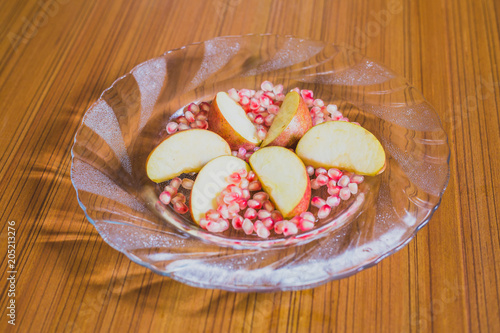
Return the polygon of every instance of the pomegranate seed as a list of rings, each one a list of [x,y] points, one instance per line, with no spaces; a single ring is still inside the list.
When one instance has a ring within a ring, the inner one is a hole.
[[[305,99],[312,99],[313,97],[313,92],[312,90],[302,89],[300,92],[301,96]]]
[[[262,222],[267,229],[269,230],[273,228],[274,226],[274,222],[272,218],[270,217],[263,219]]]
[[[281,84],[277,84],[279,85],[275,85],[272,90],[273,90],[274,94],[279,94],[283,92],[283,85]]]
[[[335,207],[339,205],[341,200],[340,199],[338,196],[329,196],[326,200],[327,205],[329,205],[331,207]]]
[[[254,223],[254,231],[256,232],[258,229],[262,227],[265,228],[265,227],[261,220],[256,220]]]
[[[331,179],[330,179],[327,184],[327,187],[330,188],[335,187],[337,186],[337,182],[335,180]]]
[[[351,123],[356,125],[361,126],[360,123],[356,122],[351,122]]]
[[[176,132],[177,132],[179,124],[175,122],[169,122],[166,127],[166,130],[168,134],[172,134]]]
[[[320,197],[316,196],[311,199],[311,205],[313,205],[315,207],[319,208],[325,205],[326,204],[325,200]]]
[[[263,127],[261,127],[257,129],[257,136],[260,140],[264,140],[267,134],[267,132],[265,128]]]
[[[270,114],[266,116],[264,120],[265,125],[269,127],[271,126],[274,120],[275,116],[274,114]]]
[[[261,185],[259,181],[253,181],[248,185],[248,189],[251,191],[258,191],[262,189]],[[248,180],[248,177],[247,178]]]
[[[174,187],[172,188],[178,189],[180,186],[182,182],[182,180],[178,177],[173,178],[170,182],[169,185],[169,186]]]
[[[285,99],[285,94],[281,93],[277,94],[276,95],[276,101],[281,102]]]
[[[283,228],[283,234],[286,236],[296,234],[298,233],[298,229],[296,225],[295,224],[288,221],[289,222],[285,222],[285,224]]]
[[[341,189],[341,187],[340,186],[336,186],[334,187],[328,187],[328,190],[327,191],[330,196],[338,196]]]
[[[242,225],[242,229],[244,230],[245,234],[249,235],[253,233],[254,229],[253,223],[247,218],[245,218]]]
[[[320,219],[326,218],[330,213],[331,212],[331,208],[330,206],[325,204],[320,208],[319,209],[317,214]]]
[[[328,176],[325,175],[325,174],[321,174],[317,176],[316,181],[319,186],[322,186],[327,185],[327,184],[329,180]]]
[[[239,185],[241,189],[247,189],[249,184],[249,181],[245,178],[243,178],[240,183]]]
[[[223,227],[219,222],[209,221],[206,227],[207,227],[207,230],[211,232],[222,232],[223,228]]]
[[[164,205],[168,205],[170,202],[172,197],[171,195],[168,191],[164,191],[160,194],[159,199]]]
[[[243,189],[242,192],[242,198],[246,200],[248,200],[249,199],[251,195],[250,196],[250,191],[247,189]]]
[[[245,199],[241,198],[235,201],[239,206],[240,210],[244,210],[247,206],[247,201]]]
[[[239,101],[241,105],[245,106],[250,104],[250,98],[246,96],[240,96],[240,101]]]
[[[232,219],[232,225],[234,229],[238,230],[242,229],[243,221],[243,219],[239,214]]]
[[[338,181],[337,184],[342,187],[346,187],[350,183],[350,179],[347,175],[343,175]]]
[[[324,118],[318,117],[314,117],[313,122],[312,120],[312,125],[315,126],[320,124],[324,122],[325,122]]]
[[[200,111],[200,107],[196,104],[194,103],[192,103],[188,105],[187,110],[190,112],[195,114],[199,112]]]
[[[248,151],[244,148],[243,147],[239,148],[237,153],[237,157],[241,158],[245,158],[244,157],[247,152]],[[242,177],[246,177],[246,174],[245,176],[241,175]]]
[[[348,186],[349,191],[353,194],[357,194],[358,190],[358,184],[356,183],[350,183]]]
[[[191,127],[189,128],[196,128],[194,129],[198,128],[196,122],[192,122],[192,124],[191,122],[189,126]]]
[[[291,220],[290,218],[289,222],[294,224],[297,225],[300,223],[301,218],[298,214],[297,216],[294,216]]]
[[[238,102],[240,101],[240,97],[236,89],[235,88],[231,88],[230,90],[229,88],[228,94],[234,101]]]
[[[259,237],[262,238],[268,238],[270,234],[270,232],[263,224],[262,226],[258,228],[256,232]]]
[[[228,229],[229,228],[229,224],[228,220],[224,219],[221,219],[218,221],[221,228],[221,231],[224,231]]]
[[[240,198],[240,196],[236,193],[229,193],[225,195],[223,199],[224,203],[229,204]]]
[[[178,130],[179,131],[181,131],[191,129],[191,127],[189,125],[182,123],[180,125],[179,123]]]
[[[199,223],[200,227],[202,227],[204,229],[208,228],[207,227],[208,222],[209,224],[209,220],[203,218],[201,219],[200,219]]]
[[[213,221],[217,221],[220,217],[220,216],[219,212],[213,209],[211,209],[205,213],[205,217],[210,220]]]
[[[256,117],[256,114],[252,112],[248,112],[250,113],[247,113],[247,116],[253,123]]]
[[[239,204],[236,202],[232,202],[230,205],[229,203],[228,210],[230,214],[234,214],[239,213],[240,209]]]
[[[231,154],[232,152],[232,156],[237,157],[238,153],[237,151],[232,151]]]
[[[218,206],[217,210],[223,218],[229,218],[229,213],[228,206],[224,204]]]
[[[196,120],[203,121],[205,120],[205,122],[208,118],[206,114],[202,111],[200,113],[196,115]]]
[[[194,185],[194,181],[188,178],[184,178],[182,181],[182,187],[189,190],[192,189],[193,185]]]
[[[274,226],[274,230],[276,234],[282,234],[285,226],[285,223],[288,221],[278,221],[280,222],[276,222]]]
[[[303,231],[305,231],[310,230],[314,228],[314,223],[306,219],[301,219],[298,225],[298,228]]]
[[[364,181],[364,177],[361,175],[353,175],[353,177],[351,177],[350,182],[353,183],[359,184],[363,182]]]
[[[280,212],[276,210],[272,212],[271,217],[275,222],[282,221],[283,219],[283,218]]]
[[[184,202],[180,201],[173,203],[174,210],[180,214],[184,214],[188,212],[188,210],[189,210],[187,206]]]
[[[264,107],[265,108],[269,106],[273,103],[271,98],[270,97],[266,95],[262,95],[261,97],[260,95],[259,101],[260,105]]]
[[[326,108],[327,111],[331,114],[332,114],[338,110],[337,106],[333,104],[329,104]]]
[[[262,206],[262,202],[252,199],[249,199],[247,203],[248,207],[255,209],[260,209]]]
[[[196,120],[194,124],[195,124],[196,128],[203,129],[208,129],[208,122],[205,120]]]
[[[238,195],[238,199],[239,198],[243,195],[243,193],[242,189],[236,186],[231,186],[230,192],[231,191],[233,193]]]
[[[180,116],[174,120],[176,121],[180,124],[178,125],[183,124],[184,124],[188,125],[189,123],[189,122],[186,118],[185,116]]]
[[[264,93],[264,91],[263,90],[259,90],[251,97],[253,97],[258,100],[260,100],[260,98]]]
[[[269,108],[268,106],[267,111],[271,114],[276,115],[278,113],[279,109],[280,108],[276,105],[269,105]]]
[[[200,110],[203,111],[208,112],[210,109],[210,104],[206,102],[201,102],[199,105]]]
[[[315,170],[315,175],[317,176],[321,175],[325,175],[327,174],[327,170],[324,168],[321,167]]]
[[[265,200],[263,204],[263,208],[268,211],[271,212],[274,210],[274,206],[269,200]]]
[[[341,178],[343,174],[340,170],[333,168],[332,168],[328,170],[328,176],[332,179],[337,181]]]
[[[244,96],[249,98],[251,97],[251,93],[249,89],[242,89],[238,91],[238,93],[240,97],[240,98]]]
[[[264,123],[264,119],[261,115],[257,115],[254,120],[254,123],[259,124],[259,125]]]
[[[265,192],[258,192],[253,195],[253,199],[258,201],[262,203],[268,199],[269,197],[267,193]]]
[[[338,120],[340,121],[349,122],[349,119],[347,117],[343,117]]]
[[[255,209],[253,208],[249,208],[245,211],[244,216],[245,218],[250,219],[255,219],[257,217],[257,213]]]
[[[261,85],[261,89],[265,91],[273,91],[273,84],[269,81],[263,81]]]
[[[311,182],[311,188],[314,189],[319,189],[321,187],[318,183],[316,179],[312,179]]]
[[[315,106],[322,107],[325,105],[323,100],[319,99],[315,99],[313,103]]]
[[[184,115],[187,120],[191,123],[195,121],[195,117],[193,113],[190,111],[186,111]]]
[[[348,200],[350,198],[351,194],[349,188],[342,188],[339,193],[339,195],[340,199],[344,200]]]
[[[311,108],[310,113],[314,116],[318,116],[323,117],[322,109],[320,107],[316,106],[315,106]]]
[[[258,211],[257,215],[259,219],[263,219],[271,217],[271,212],[262,209]]]
[[[185,203],[186,201],[186,197],[181,193],[177,193],[171,200],[172,203],[180,202]]]
[[[175,188],[169,185],[167,185],[166,187],[165,185],[164,191],[169,192],[171,196],[172,197],[176,195],[177,193],[177,188]]]
[[[260,106],[259,101],[255,98],[251,98],[250,101],[250,109],[253,110],[258,110]]]
[[[301,214],[300,213],[300,217],[314,223],[315,221],[315,219],[314,215],[310,212],[305,212]]]
[[[331,116],[332,120],[337,121],[338,121],[343,118],[344,118],[341,112],[339,111],[335,111]]]
[[[232,184],[236,184],[240,183],[241,179],[241,176],[236,172],[235,172],[228,176],[227,181]]]
[[[249,171],[247,177],[246,176],[247,180],[252,181],[255,179],[256,175],[253,171]]]
[[[252,154],[252,152],[250,152],[245,155],[245,160],[248,161],[248,160]]]

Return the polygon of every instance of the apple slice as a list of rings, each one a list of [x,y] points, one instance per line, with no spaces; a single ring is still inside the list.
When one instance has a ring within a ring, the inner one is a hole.
[[[211,109],[208,115],[208,121],[210,125],[210,130],[218,134],[225,139],[233,150],[237,150],[242,147],[248,150],[253,148],[259,145],[261,141],[258,137],[256,127],[247,116],[245,110],[237,103],[225,92],[218,92],[211,105]]]
[[[249,162],[252,168],[258,177],[264,190],[269,194],[271,200],[282,214],[284,218],[290,218],[307,211],[310,202],[311,194],[310,180],[303,162],[298,157],[298,156],[286,148],[274,146],[274,147],[261,148],[251,155]]]
[[[297,92],[293,91],[287,94],[270,128],[266,137],[261,145],[262,147],[269,146],[293,147],[298,141],[312,126],[312,121],[309,110],[301,96]]]
[[[354,172],[361,175],[376,175],[381,171],[385,163],[385,153],[381,144],[372,133],[360,126],[348,122],[340,121],[330,121],[325,123],[315,126],[306,133],[299,142],[296,149],[296,153],[306,165],[310,165],[316,168],[336,168]]]
[[[244,160],[231,156],[221,156],[212,160],[203,167],[197,176],[191,191],[190,206],[191,204],[191,214],[194,221],[199,224],[200,220],[205,217],[205,213],[211,209],[217,209],[217,197],[230,183],[226,180],[228,176],[242,169],[250,171],[250,167]]]
[[[153,181],[158,183],[165,181],[183,173],[193,172],[197,172],[207,163],[214,158],[224,155],[231,155],[231,150],[227,142],[218,135],[207,130],[199,129],[192,129],[173,134],[168,137],[155,148],[148,157],[146,164],[147,175]]]

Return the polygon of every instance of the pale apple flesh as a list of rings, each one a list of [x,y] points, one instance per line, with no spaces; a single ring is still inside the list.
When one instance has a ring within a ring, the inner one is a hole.
[[[261,145],[262,147],[269,146],[293,147],[299,140],[312,126],[312,121],[309,110],[301,96],[297,92],[293,91],[287,94],[270,128],[266,137]]]
[[[315,126],[306,133],[299,142],[296,148],[296,153],[306,165],[310,165],[316,168],[322,167],[327,169],[334,168],[355,172],[356,174],[373,176],[377,174],[383,169],[385,162],[385,153],[381,144],[371,132],[358,125],[342,121],[331,121]]]
[[[208,121],[210,125],[210,130],[218,134],[225,139],[233,150],[237,150],[242,147],[248,150],[258,146],[261,142],[257,135],[257,131],[255,126],[247,116],[245,110],[225,92],[218,92],[212,103],[208,116]]]
[[[191,195],[190,202],[192,219],[199,224],[200,220],[205,217],[205,213],[211,209],[217,209],[217,198],[222,191],[224,189],[230,184],[227,181],[228,176],[243,169],[250,171],[250,167],[244,160],[231,156],[222,156],[212,160],[204,166],[198,174],[191,191]]]
[[[264,190],[269,194],[271,200],[282,214],[284,218],[291,218],[308,210],[311,196],[311,190],[309,177],[304,164],[294,153],[283,147],[274,146],[260,149],[251,155],[249,162],[260,181]]]
[[[203,166],[211,160],[217,157],[225,155],[231,155],[231,150],[227,142],[221,137],[215,133],[206,130],[198,129],[191,129],[173,134],[168,137],[153,150],[149,156],[146,163],[147,176],[153,181],[159,183],[173,178],[183,173],[196,172],[200,171]]]

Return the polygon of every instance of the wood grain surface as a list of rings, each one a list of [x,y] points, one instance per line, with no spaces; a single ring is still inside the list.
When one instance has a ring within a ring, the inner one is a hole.
[[[493,0],[405,0],[339,1],[317,0],[289,1],[198,0],[182,1],[160,0],[1,0],[0,5],[0,212],[1,218],[0,331],[39,332],[241,332],[500,332],[500,186],[500,116],[499,112],[500,2]],[[167,50],[218,36],[265,32],[318,39],[353,47],[408,78],[437,110],[448,135],[451,151],[451,178],[439,209],[431,220],[406,247],[374,267],[353,276],[302,292],[238,293],[193,288],[158,275],[134,263],[105,243],[87,220],[77,202],[70,178],[71,144],[86,109],[98,98],[101,92],[136,65]],[[9,291],[7,257],[8,221],[16,221],[16,326],[8,324]]]

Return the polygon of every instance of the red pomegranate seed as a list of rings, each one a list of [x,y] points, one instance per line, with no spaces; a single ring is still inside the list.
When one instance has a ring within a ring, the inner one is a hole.
[[[265,192],[258,192],[253,195],[253,199],[258,201],[262,203],[268,199],[269,197],[267,193]]]
[[[329,188],[332,188],[337,186],[337,182],[335,180],[331,179],[330,179],[327,184],[328,189]]]
[[[228,206],[224,204],[218,206],[217,210],[223,218],[229,218],[229,213]]]
[[[196,128],[203,129],[208,129],[208,122],[205,120],[196,120],[194,124],[196,125]]]
[[[229,227],[229,221],[225,219],[219,219],[219,221],[218,221],[221,228],[221,231],[224,231],[228,229]]]
[[[339,193],[339,195],[340,199],[344,200],[348,200],[351,196],[351,192],[350,192],[349,188],[342,188]]]
[[[275,99],[276,97],[276,101],[278,101],[278,104],[282,104],[280,102],[284,101],[285,97],[285,94],[281,93],[277,94],[276,93]]]
[[[275,116],[274,114],[270,114],[266,116],[264,120],[265,125],[269,127],[271,126],[274,120]]]
[[[252,199],[249,199],[247,203],[248,207],[255,209],[260,209],[262,206],[262,202]]]
[[[228,210],[230,214],[235,214],[239,213],[240,209],[239,204],[236,202],[232,202],[230,205],[229,203]]]
[[[335,207],[339,205],[341,200],[340,199],[338,196],[329,196],[326,200],[327,205],[329,205],[331,207]]]
[[[240,97],[236,89],[235,88],[231,88],[230,90],[229,88],[228,94],[234,101],[238,102],[240,101]]]
[[[189,122],[186,118],[185,116],[180,116],[176,118],[175,121],[176,121],[180,124],[178,125],[183,124],[184,124],[188,125],[189,123]]]
[[[240,187],[236,186],[231,186],[230,191],[230,192],[238,195],[238,198],[242,197],[243,193],[243,191]]]
[[[248,161],[248,160],[252,154],[252,152],[250,152],[245,155],[245,160]]]
[[[239,185],[241,189],[247,189],[249,184],[249,181],[245,178],[243,178],[240,183]]]
[[[283,92],[283,85],[281,84],[277,84],[279,85],[275,85],[273,88],[274,95],[275,94],[279,94]]]
[[[250,104],[250,98],[246,96],[241,96],[240,94],[240,101],[239,101],[241,105],[246,106]]]
[[[330,206],[325,204],[320,208],[319,209],[317,214],[320,219],[326,218],[330,213],[331,212],[331,208]]]
[[[251,191],[258,191],[262,189],[261,185],[259,181],[253,181],[248,185],[248,189]],[[248,180],[248,177],[247,178]]]
[[[209,220],[207,219],[202,218],[199,223],[200,227],[203,227],[201,228],[206,229],[207,227],[208,222],[209,224]]]
[[[172,197],[171,195],[168,191],[164,191],[160,194],[159,199],[164,205],[168,205],[170,202]]]
[[[263,90],[259,90],[251,97],[253,97],[258,100],[263,95],[264,91]]]
[[[239,149],[238,148],[237,157],[241,158],[245,158],[244,157],[247,152],[247,150],[245,148],[241,147]],[[240,174],[242,177],[246,177],[246,175],[244,176]]]
[[[251,196],[250,191],[247,189],[243,189],[242,192],[242,198],[246,200],[248,200]]]
[[[252,221],[247,218],[245,218],[242,225],[242,229],[244,230],[245,234],[249,235],[253,233],[254,229],[254,227]]]
[[[298,233],[298,229],[296,225],[295,224],[288,221],[289,222],[285,222],[285,224],[283,228],[283,234],[286,236],[296,234]]]
[[[255,209],[253,208],[249,208],[245,211],[244,216],[245,218],[250,219],[255,219],[257,217],[257,213]]]
[[[266,95],[261,95],[259,99],[259,104],[265,108],[269,106],[273,103],[271,98],[270,97]]]
[[[188,105],[187,108],[188,111],[193,113],[195,114],[199,112],[200,111],[200,107],[196,104],[194,103],[192,103]]]
[[[203,111],[208,112],[210,109],[210,104],[206,102],[201,102],[199,105],[200,110]]]
[[[305,99],[309,98],[310,99],[314,98],[313,97],[313,92],[312,90],[302,89],[300,92],[301,96]]]
[[[182,178],[182,184],[181,182],[182,187],[189,190],[192,189],[193,185],[194,185],[194,181],[188,178],[184,178],[183,180]]]
[[[241,198],[235,201],[239,206],[240,210],[244,210],[247,206],[247,201],[245,199]]]
[[[328,187],[328,190],[327,191],[330,196],[338,196],[341,189],[341,187],[340,186],[336,186],[334,187]]]
[[[343,175],[338,181],[338,183],[337,181],[338,186],[344,187],[348,186],[349,182],[350,184],[350,179],[347,175]]]
[[[328,176],[327,176],[324,174],[319,174],[316,179],[316,181],[319,186],[322,186],[327,185],[327,184],[329,180]]]
[[[253,171],[249,171],[247,177],[246,176],[247,180],[252,181],[255,179],[256,175]]]
[[[319,99],[315,99],[313,103],[315,106],[322,107],[325,105],[323,100]]]
[[[269,230],[273,228],[274,226],[274,222],[272,218],[270,217],[263,219],[262,222],[267,229]]]
[[[300,213],[300,217],[314,223],[315,221],[315,219],[314,214],[313,214],[310,212],[305,212],[301,214]]]
[[[182,123],[180,125],[179,123],[178,130],[178,131],[182,131],[187,130],[192,128],[189,125]]]
[[[258,100],[255,98],[251,98],[250,101],[250,109],[253,110],[258,110],[260,108],[260,104]]]
[[[271,114],[276,115],[278,113],[279,109],[280,108],[276,105],[269,105],[269,108],[268,106],[267,111]]]
[[[341,178],[343,174],[340,170],[333,168],[332,168],[328,170],[328,176],[332,179],[336,181],[337,181]]]
[[[265,200],[263,204],[263,208],[268,211],[271,212],[274,210],[274,206],[269,200]]]
[[[267,130],[262,126],[258,128],[257,129],[257,136],[260,140],[264,140],[267,134]]]
[[[285,223],[288,221],[278,221],[280,222],[276,222],[274,226],[274,230],[276,234],[282,234],[285,226]]]
[[[301,219],[302,218],[298,215],[294,216],[291,220],[290,218],[289,222],[294,224],[297,225],[298,225]]]
[[[307,165],[306,170],[309,176],[313,176],[315,174],[315,170],[314,167],[310,166],[308,166]]]
[[[171,196],[172,197],[176,195],[177,193],[177,188],[175,188],[169,185],[167,185],[166,187],[165,185],[164,191],[169,192]]]
[[[256,232],[259,237],[264,239],[269,237],[270,233],[270,231],[263,225],[257,229]]]
[[[169,185],[169,186],[174,187],[172,188],[178,189],[180,186],[182,182],[182,180],[178,177],[173,178],[170,182]]]
[[[240,98],[244,96],[249,98],[251,97],[251,93],[249,89],[242,89],[238,91],[238,93],[240,97]]]
[[[331,114],[331,119],[335,121],[338,121],[343,118],[343,116],[341,112],[337,111],[336,111]]]
[[[231,192],[231,193],[226,194],[223,199],[224,203],[229,204],[240,198],[240,196],[236,193]]]
[[[223,227],[219,221],[209,221],[206,226],[208,231],[216,233],[217,232],[221,232],[223,231]]]
[[[311,199],[311,205],[313,205],[315,207],[319,208],[325,205],[326,204],[325,200],[320,197],[316,196]]]
[[[312,179],[311,182],[311,188],[314,189],[319,189],[321,187],[318,183],[316,179]]]
[[[247,113],[247,116],[253,123],[256,117],[256,114],[252,112],[248,112],[250,113]]]
[[[257,212],[257,214],[258,218],[262,220],[263,219],[271,217],[271,212],[270,212],[266,210],[262,209]]]
[[[315,117],[314,116],[312,123],[313,126],[319,125],[320,124],[324,122],[325,122],[324,118],[318,117],[319,116]]]
[[[264,119],[261,115],[257,115],[254,120],[254,123],[259,124],[259,125],[264,123]]]
[[[364,181],[364,177],[361,175],[353,175],[350,180],[351,183],[354,183],[359,184],[363,182]]]
[[[174,210],[180,214],[184,214],[188,212],[188,210],[189,210],[187,206],[184,202],[180,201],[173,203]]]
[[[236,172],[235,172],[228,176],[227,181],[232,184],[239,184],[241,180],[241,176]]]
[[[239,214],[232,219],[232,225],[234,229],[238,230],[242,229],[243,221],[243,219]]]
[[[315,175],[317,176],[321,175],[325,175],[327,174],[327,170],[324,168],[321,167],[315,170]]]
[[[314,228],[314,223],[306,219],[301,219],[298,225],[298,228],[303,231],[305,231],[310,230]]]
[[[349,191],[353,194],[357,194],[358,190],[358,184],[356,183],[350,183],[348,186]]]
[[[202,112],[204,111],[200,112],[200,113],[196,115],[196,120],[202,121],[206,121],[208,117],[203,113]]]
[[[211,209],[205,213],[205,217],[210,220],[213,221],[217,221],[220,217],[220,216],[219,212],[213,209]]]
[[[196,121],[189,124],[190,128],[194,128],[194,129],[198,128],[196,122]]]
[[[275,222],[282,221],[283,219],[282,214],[278,211],[276,210],[272,212],[271,217]]]
[[[166,127],[166,130],[168,134],[172,134],[176,132],[177,132],[179,124],[175,122],[169,122]]]
[[[272,91],[273,89],[273,84],[269,81],[263,81],[261,85],[261,89],[265,91]]]
[[[181,193],[177,193],[171,200],[172,203],[180,202],[185,203],[186,201],[186,197]]]
[[[341,117],[343,118],[339,119],[339,121],[342,121],[349,122],[349,119],[346,117]]]
[[[258,229],[262,227],[265,228],[265,227],[261,220],[256,220],[254,223],[254,230],[256,233]]]
[[[191,123],[195,121],[195,117],[193,113],[190,111],[186,111],[184,115],[187,120]]]

